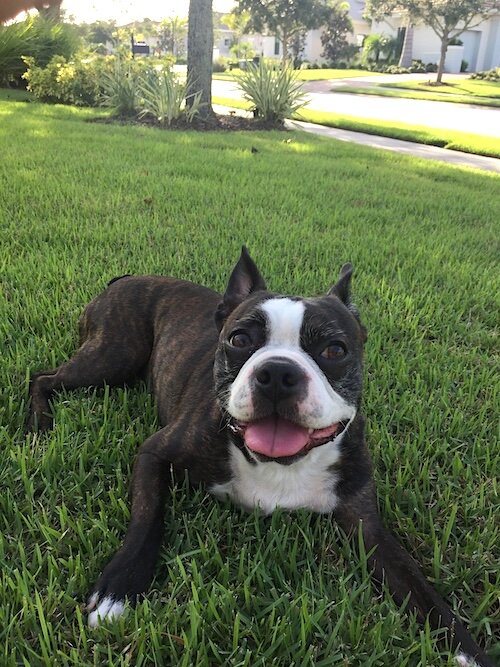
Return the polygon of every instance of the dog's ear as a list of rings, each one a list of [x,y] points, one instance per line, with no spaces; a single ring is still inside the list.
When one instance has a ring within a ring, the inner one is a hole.
[[[351,280],[353,272],[353,267],[351,263],[347,263],[342,266],[338,280],[331,288],[328,293],[329,296],[336,296],[344,303],[357,320],[361,329],[361,333],[363,342],[366,342],[367,338],[367,333],[366,328],[362,325],[358,308],[352,301],[351,296]]]
[[[342,266],[338,280],[331,288],[328,293],[328,295],[337,296],[348,308],[351,304],[351,280],[353,272],[353,267],[351,263],[347,263]]]
[[[243,245],[240,257],[232,272],[222,301],[219,305],[215,315],[215,319],[218,329],[221,329],[225,320],[233,310],[251,294],[256,291],[267,290],[266,285],[256,265],[250,256],[246,247]]]

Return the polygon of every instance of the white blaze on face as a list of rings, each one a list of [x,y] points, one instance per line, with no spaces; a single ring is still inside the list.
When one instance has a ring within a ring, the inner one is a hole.
[[[304,317],[305,307],[303,301],[295,301],[288,298],[280,298],[267,300],[262,304],[261,309],[265,312],[268,324],[267,330],[268,334],[266,346],[287,346],[291,348],[300,348],[300,334]]]
[[[264,312],[267,321],[265,345],[255,352],[243,366],[231,387],[228,408],[229,413],[237,420],[248,423],[254,419],[254,410],[252,398],[252,386],[254,377],[261,364],[272,359],[284,358],[297,364],[307,378],[307,393],[305,398],[297,407],[297,416],[303,426],[314,429],[325,428],[337,422],[351,420],[355,414],[355,408],[347,403],[331,386],[324,374],[316,363],[300,346],[300,335],[304,319],[305,305],[303,301],[286,298],[275,298],[264,301],[260,308]]]

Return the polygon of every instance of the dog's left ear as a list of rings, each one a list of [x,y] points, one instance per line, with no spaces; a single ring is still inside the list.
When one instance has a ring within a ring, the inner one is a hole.
[[[353,272],[353,267],[351,263],[347,263],[342,266],[337,283],[332,286],[327,295],[337,296],[348,308],[351,304],[351,280]]]
[[[240,257],[232,272],[222,301],[219,305],[216,312],[215,317],[216,324],[219,330],[222,328],[224,322],[232,311],[250,295],[254,292],[267,289],[265,282],[260,273],[256,265],[250,256],[246,247],[243,245]]]
[[[348,309],[354,316],[358,322],[360,327],[363,342],[366,342],[367,338],[367,333],[366,328],[362,325],[359,312],[357,306],[352,302],[351,295],[351,280],[353,272],[353,267],[351,263],[347,263],[342,266],[337,283],[329,290],[328,295],[337,297],[346,305]]]

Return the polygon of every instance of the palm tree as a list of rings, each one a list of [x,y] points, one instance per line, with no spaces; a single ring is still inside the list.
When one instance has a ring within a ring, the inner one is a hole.
[[[412,65],[413,55],[413,47],[414,27],[412,23],[411,18],[408,16],[406,24],[403,44],[400,59],[398,63],[400,67],[404,67],[408,68]]]

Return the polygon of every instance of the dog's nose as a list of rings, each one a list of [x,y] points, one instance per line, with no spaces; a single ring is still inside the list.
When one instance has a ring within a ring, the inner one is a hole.
[[[287,398],[295,396],[301,391],[305,378],[303,371],[296,365],[285,359],[274,359],[263,363],[255,372],[255,385],[258,391],[274,402]]]

